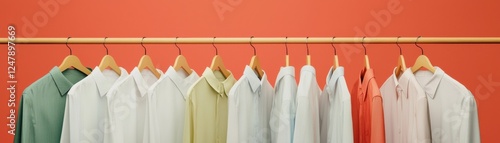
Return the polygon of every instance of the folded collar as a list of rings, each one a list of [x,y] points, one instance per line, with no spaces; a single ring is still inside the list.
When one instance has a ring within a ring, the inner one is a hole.
[[[65,77],[57,66],[55,66],[50,70],[50,74],[56,85],[60,94],[60,96],[64,96],[70,89],[73,85],[73,83],[72,83]]]
[[[265,81],[267,81],[267,76],[265,71],[260,80],[257,75],[251,67],[247,65],[244,70],[244,73],[243,73],[247,79],[248,83],[250,84],[251,88],[254,93],[259,89],[264,82]]]
[[[374,78],[373,69],[366,69],[366,68],[361,71],[359,79],[360,78],[360,83],[358,84],[362,84],[359,87],[359,93],[363,101],[366,99],[368,87],[370,82],[370,80]],[[364,78],[361,79],[361,77],[362,77]]]
[[[191,74],[184,78],[179,75],[175,69],[171,66],[170,66],[163,77],[162,75],[162,78],[168,77],[175,85],[186,100],[187,98],[187,92],[192,83],[194,83],[199,77],[197,73],[193,70],[193,71]]]
[[[332,67],[331,67],[327,76],[326,83],[326,89],[329,94],[333,94],[333,92],[337,89],[335,89],[337,82],[340,77],[344,76],[344,69],[343,67],[339,67],[335,69]]]
[[[149,85],[146,83],[145,78],[147,76],[152,78],[156,78],[156,77],[151,71],[147,70],[143,70],[142,72],[144,72],[144,77],[141,72],[137,67],[135,67],[130,74],[133,77],[137,87],[138,88],[142,98],[147,92]],[[160,74],[162,74],[162,73],[159,69]]]
[[[435,71],[430,80],[426,83],[425,83],[423,88],[426,93],[429,97],[434,98],[435,96],[435,94],[440,83],[445,74],[445,72],[441,69],[439,67],[435,67],[436,70]],[[418,71],[414,74],[416,75],[421,74],[425,74],[429,72],[430,74],[430,71]]]
[[[117,79],[114,81],[107,80],[107,79],[100,69],[96,66],[92,72],[89,76],[91,76],[96,84],[100,95],[101,97],[104,96],[115,83],[113,82],[118,82],[122,80],[128,76],[128,74],[126,70],[120,67],[121,75],[119,75],[118,79]]]
[[[209,84],[215,91],[219,93],[220,96],[227,96],[229,92],[229,91],[236,81],[232,73],[223,81],[221,83],[219,80],[211,69],[207,67],[204,72],[203,75],[203,76]]]

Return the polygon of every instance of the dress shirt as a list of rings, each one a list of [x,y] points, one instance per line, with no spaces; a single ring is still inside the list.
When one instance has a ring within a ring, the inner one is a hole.
[[[431,133],[433,143],[480,143],[480,138],[479,125],[476,102],[471,92],[463,85],[448,75],[441,69],[439,67],[435,67],[435,71],[434,73],[424,70],[420,70],[415,73],[416,80],[427,96],[430,118],[430,122],[432,134]]]
[[[104,142],[111,143],[137,143],[143,141],[145,119],[146,115],[147,100],[146,95],[149,87],[159,79],[149,70],[147,69],[140,71],[136,66],[132,71],[129,76],[108,91],[108,106],[109,120],[105,124],[105,135]],[[161,75],[163,73],[159,70],[158,71]]]
[[[231,73],[226,79],[220,71],[213,71],[209,68],[206,68],[201,78],[193,84],[188,91],[188,99],[186,105],[186,109],[184,129],[184,143],[226,143],[227,135],[228,105],[228,101],[227,97],[228,93],[236,81],[236,80]]]
[[[46,143],[56,143],[60,141],[64,115],[67,93],[73,85],[82,79],[87,76],[81,72],[75,69],[68,69],[62,72],[57,66],[51,69],[49,74],[47,74],[33,83],[24,90],[21,99],[19,109],[16,134],[15,133],[14,143],[33,143],[37,142]]]
[[[129,75],[125,69],[121,68],[121,75],[116,74],[113,70],[106,69],[101,72],[100,67],[95,67],[91,74],[74,85],[69,91],[67,96],[63,127],[61,135],[61,143],[104,143],[104,121],[106,121],[107,115],[107,101],[106,96],[108,91],[115,83],[119,83]]]
[[[411,70],[412,69],[406,69],[401,75],[398,80],[394,72],[381,87],[380,91],[381,91],[384,101],[383,103],[384,107],[384,114],[386,133],[386,141],[389,143],[398,143],[402,142],[413,143],[420,143],[431,142],[429,116],[427,98],[423,90],[417,82]]]
[[[293,143],[293,138],[295,123],[296,104],[296,100],[297,84],[295,78],[295,70],[293,66],[289,66],[281,68],[276,79],[275,88],[275,94],[272,107],[270,120],[271,134],[272,143]]]
[[[294,136],[293,143],[320,143],[319,114],[319,109],[318,98],[321,93],[321,89],[320,89],[316,80],[316,75],[314,67],[307,65],[302,67],[301,72],[300,81],[298,85],[297,94],[297,104],[296,119]]]
[[[355,143],[385,143],[384,124],[384,118],[382,101],[382,97],[380,93],[379,89],[374,77],[373,70],[371,69],[363,69],[360,74],[359,80],[356,82],[352,92],[351,91],[352,97],[356,95],[358,102],[353,102],[353,113],[355,132]],[[354,110],[359,110],[355,113]],[[355,128],[358,127],[358,129]]]
[[[189,87],[195,83],[199,78],[198,74],[194,71],[188,75],[182,70],[176,71],[173,67],[169,67],[163,76],[149,88],[147,95],[148,104],[145,129],[144,134],[144,143],[182,143],[185,110],[186,104],[187,94]]]
[[[321,143],[353,143],[353,128],[352,124],[351,103],[351,99],[349,91],[344,76],[344,67],[339,67],[335,69],[332,67],[329,72],[326,79],[326,84],[322,93],[319,98],[319,102],[320,106],[319,108],[320,122]]]
[[[228,108],[228,127],[227,142],[232,143],[270,143],[271,141],[269,119],[270,121],[270,115],[274,93],[272,86],[267,79],[267,75],[265,71],[260,80],[254,71],[250,66],[246,66],[242,76],[234,85],[231,89],[228,96],[229,103]]]

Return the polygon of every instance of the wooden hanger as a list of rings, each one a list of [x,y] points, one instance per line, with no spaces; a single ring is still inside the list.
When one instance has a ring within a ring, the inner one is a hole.
[[[138,67],[139,71],[142,71],[147,68],[155,75],[155,77],[159,78],[161,75],[157,70],[154,65],[151,59],[147,54],[146,48],[144,46],[142,41],[141,40],[141,45],[144,49],[145,53],[144,54],[141,58],[139,62]],[[144,36],[142,40],[144,40],[145,37]]]
[[[285,60],[285,66],[288,67],[289,65],[289,56],[287,44],[287,38],[289,37],[286,37],[285,44],[286,51]]]
[[[216,48],[213,42],[212,44],[215,49],[216,53],[216,54],[213,58],[210,68],[213,71],[219,70],[222,73],[225,78],[229,77],[231,74],[225,67],[221,56],[218,55],[218,53],[217,46]],[[214,36],[214,40],[215,42],[215,38]]]
[[[433,73],[435,72],[435,68],[434,67],[430,61],[427,56],[424,55],[423,48],[418,45],[417,44],[418,39],[422,36],[419,36],[416,40],[415,45],[419,48],[420,48],[422,54],[416,59],[415,63],[412,67],[411,69],[413,73],[414,73],[420,69],[423,68],[425,68]]]
[[[310,37],[306,37],[306,51],[307,49],[306,54],[307,54],[306,57],[306,65],[311,65],[311,59],[309,51],[308,42],[308,38]]]
[[[403,54],[402,53],[402,49],[399,44],[398,41],[401,36],[400,35],[397,39],[396,43],[400,51],[400,55],[398,59],[398,65],[395,72],[397,78],[399,78],[404,71],[406,70],[406,66]]]
[[[334,43],[334,39],[335,37],[332,38],[332,43],[331,44],[334,50],[334,54],[333,67],[335,69],[337,69],[339,66],[338,58],[336,48],[333,44]]]
[[[251,61],[249,66],[253,69],[259,79],[261,79],[264,73],[261,67],[260,61],[258,57],[256,55],[256,48],[253,46],[252,41],[253,36],[252,36],[250,41],[250,45],[251,45],[254,51],[254,56],[252,56]]]
[[[364,39],[367,37],[363,37],[362,41],[362,45],[364,49],[365,56],[364,57],[365,69],[368,69],[366,70],[370,69],[369,57],[368,57],[365,45],[364,44]]]
[[[192,67],[191,69],[186,59],[181,53],[181,49],[177,46],[177,42],[176,43],[175,41],[175,46],[177,47],[179,54],[176,59],[174,63],[174,69],[177,71],[182,69],[183,70],[189,75],[193,72]],[[177,41],[177,38],[179,37],[176,37],[176,41]]]
[[[116,74],[121,75],[121,70],[117,64],[112,56],[108,55],[108,49],[105,44],[105,40],[108,38],[106,37],[105,36],[103,44],[106,50],[106,54],[102,59],[99,65],[99,69],[102,71],[106,69],[107,68],[109,68],[115,72]]]
[[[70,55],[67,56],[62,62],[59,66],[60,71],[62,72],[68,69],[72,68],[76,69],[81,72],[87,75],[89,75],[91,72],[91,70],[90,70],[82,64],[77,56],[73,55],[72,54],[72,49],[68,46],[68,42],[71,37],[68,37],[66,44],[67,47],[70,51]]]

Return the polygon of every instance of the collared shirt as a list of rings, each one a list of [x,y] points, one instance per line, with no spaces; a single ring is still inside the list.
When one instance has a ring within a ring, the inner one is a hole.
[[[188,76],[183,70],[176,71],[173,67],[169,67],[165,74],[155,83],[150,87],[147,96],[148,105],[146,119],[144,135],[144,143],[182,143],[183,137],[185,106],[186,100],[188,97],[187,93],[190,86],[194,84],[199,78],[198,74],[194,71]]]
[[[353,143],[353,130],[352,123],[351,104],[351,100],[350,93],[347,86],[346,81],[344,77],[344,67],[339,67],[335,69],[332,67],[329,72],[326,79],[326,84],[322,93],[319,98],[319,102],[320,106],[319,108],[320,122],[321,143]]]
[[[353,102],[353,116],[354,128],[355,142],[364,143],[385,143],[384,122],[384,116],[382,102],[382,97],[380,93],[379,89],[374,77],[373,70],[371,69],[362,69],[358,82],[357,80],[351,94],[356,97],[358,102]],[[358,112],[354,112],[355,109]]]
[[[61,143],[77,142],[81,142],[104,143],[104,122],[108,115],[106,94],[111,87],[116,83],[120,82],[128,76],[127,70],[120,68],[121,75],[116,74],[113,70],[107,69],[101,72],[100,67],[95,67],[91,74],[74,85],[69,91],[67,96],[63,128],[61,135]]]
[[[293,66],[288,66],[281,68],[276,79],[275,88],[275,94],[272,107],[270,121],[271,131],[271,135],[272,143],[293,143],[293,138],[295,123],[296,104],[296,100],[297,84],[295,78],[295,70]]]
[[[228,105],[227,96],[230,90],[236,81],[236,80],[231,73],[226,79],[220,71],[213,71],[209,68],[206,68],[202,76],[188,91],[188,99],[186,102],[186,108],[184,132],[184,143],[226,143],[227,135]]]
[[[293,143],[320,143],[319,115],[318,102],[318,98],[321,93],[321,89],[320,89],[316,80],[316,75],[314,67],[307,65],[302,67],[301,72],[300,81],[298,85],[297,94],[297,104],[296,119],[294,136]]]
[[[27,87],[23,92],[19,109],[16,134],[15,135],[14,143],[33,143],[38,142],[55,143],[60,141],[67,93],[73,85],[82,79],[88,76],[75,69],[68,69],[62,72],[60,71],[58,67],[53,67],[50,72]]]
[[[143,140],[144,123],[146,114],[147,102],[146,94],[149,87],[159,79],[150,71],[146,69],[140,72],[136,66],[132,71],[129,76],[108,91],[108,112],[109,120],[105,122],[105,135],[104,142],[115,143],[133,143],[142,142]],[[161,73],[163,73],[159,70],[157,71]]]
[[[227,142],[232,143],[271,143],[270,130],[270,123],[269,125],[270,115],[274,93],[273,89],[267,78],[265,71],[260,80],[250,66],[246,66],[242,76],[234,85],[230,91],[228,97],[229,102],[228,121],[228,127]]]
[[[394,72],[385,82],[380,89],[384,100],[384,114],[386,133],[386,141],[389,143],[401,143],[399,142],[418,143],[431,142],[429,116],[427,98],[423,90],[417,82],[411,70],[412,69],[407,69],[402,74],[398,80]]]
[[[480,141],[479,125],[476,102],[471,92],[463,85],[448,75],[441,69],[439,67],[435,67],[435,72],[433,73],[429,71],[420,70],[415,73],[415,77],[421,88],[424,90],[427,97],[430,116],[430,122],[432,134],[431,133],[433,143],[446,143],[450,142],[457,143],[479,143]]]

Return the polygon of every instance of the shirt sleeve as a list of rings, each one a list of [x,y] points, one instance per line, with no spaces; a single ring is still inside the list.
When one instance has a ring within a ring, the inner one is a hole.
[[[33,128],[34,120],[35,120],[32,115],[33,114],[34,114],[32,101],[31,101],[29,97],[31,93],[29,90],[24,92],[21,98],[21,102],[19,108],[18,119],[16,127],[16,132],[14,140],[14,143],[29,142],[35,142],[34,136],[32,132],[34,131],[34,126]]]
[[[384,117],[382,103],[382,98],[379,93],[373,97],[372,104],[373,104],[372,107],[371,132],[371,142],[374,143],[385,143]]]
[[[195,95],[196,94],[192,91],[191,91],[188,93],[189,97],[186,101],[185,120],[183,138],[183,142],[186,143],[193,143],[194,131],[194,118],[194,112],[195,114],[194,107],[193,99]]]
[[[469,90],[469,94],[463,102],[463,104],[461,114],[460,138],[460,143],[480,143],[480,137],[479,124],[476,101],[473,96]]]
[[[227,142],[232,143],[234,142],[235,143],[239,142],[239,127],[238,120],[239,122],[238,111],[238,101],[237,96],[236,94],[238,89],[238,85],[234,86],[229,93],[228,98],[229,98],[228,105],[228,121],[227,138]]]

